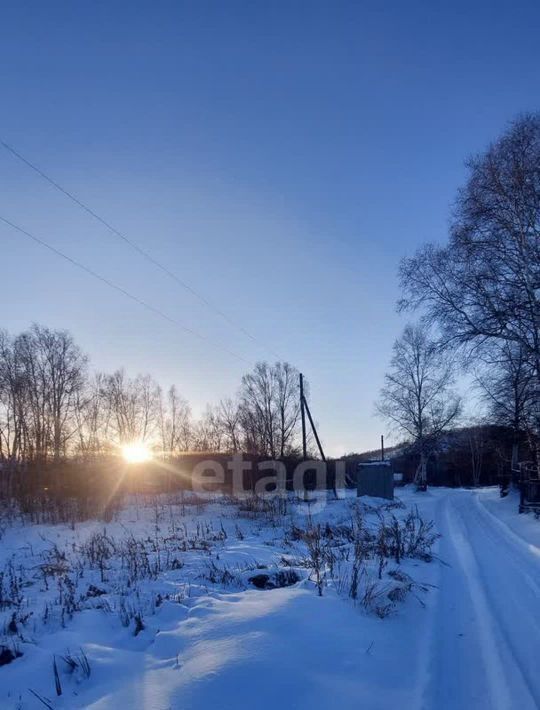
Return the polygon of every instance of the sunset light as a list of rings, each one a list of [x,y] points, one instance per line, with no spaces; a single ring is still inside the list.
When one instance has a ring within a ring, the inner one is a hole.
[[[0,240],[2,303],[0,318],[0,708],[135,710],[360,710],[540,710],[540,0],[372,1],[353,0],[38,2],[1,2],[0,58],[2,113],[0,125]]]
[[[122,446],[122,455],[126,463],[132,464],[143,463],[150,460],[152,457],[151,449],[143,443],[139,442],[133,442]]]

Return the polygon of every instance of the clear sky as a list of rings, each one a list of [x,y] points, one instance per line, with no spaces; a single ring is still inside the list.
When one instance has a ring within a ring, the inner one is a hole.
[[[98,370],[125,366],[128,373],[151,372],[163,386],[175,382],[197,412],[237,390],[241,374],[258,359],[273,359],[272,351],[302,369],[311,384],[312,405],[324,445],[331,454],[376,447],[383,425],[372,413],[393,343],[405,320],[395,313],[398,260],[426,240],[445,240],[451,203],[464,177],[464,157],[485,147],[517,112],[540,108],[540,5],[537,1],[397,2],[217,2],[19,2],[3,1],[0,25],[0,136],[212,301],[268,348],[260,347],[206,308],[0,147],[0,213],[209,338],[240,354],[249,364],[170,325],[0,224],[1,326],[16,333],[34,321],[71,330]]]

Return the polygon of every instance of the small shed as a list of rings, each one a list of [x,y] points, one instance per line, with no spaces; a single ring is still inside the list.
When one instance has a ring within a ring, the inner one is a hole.
[[[380,461],[376,462],[362,462],[358,464],[357,477],[357,496],[365,495],[393,500],[394,496],[394,481],[392,468],[389,461]]]

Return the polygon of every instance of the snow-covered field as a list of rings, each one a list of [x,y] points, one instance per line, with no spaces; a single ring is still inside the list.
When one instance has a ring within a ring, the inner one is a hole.
[[[396,505],[349,495],[337,501],[325,497],[310,505],[292,500],[273,502],[166,498],[131,501],[112,522],[90,522],[67,525],[28,525],[16,520],[0,523],[0,641],[6,654],[23,654],[0,668],[0,708],[121,708],[170,709],[319,708],[537,708],[540,702],[540,675],[536,672],[540,641],[536,609],[540,593],[540,522],[518,515],[515,499],[499,499],[497,489],[473,491],[433,489],[422,495],[407,488],[398,490]],[[435,532],[443,536],[434,542],[431,562],[430,545]]]

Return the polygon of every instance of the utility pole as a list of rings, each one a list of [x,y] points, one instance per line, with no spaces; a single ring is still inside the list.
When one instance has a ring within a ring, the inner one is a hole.
[[[304,399],[304,406],[307,413],[312,430],[315,437],[319,452],[323,461],[326,462],[326,458],[323,451],[322,446],[319,439],[317,431],[310,412],[309,407],[306,401]]]
[[[299,376],[300,382],[300,396],[301,414],[302,434],[303,456],[304,462],[307,458],[307,449],[306,434],[305,411],[305,404],[303,382],[303,375],[301,372]]]
[[[384,461],[384,435],[381,435],[381,461]]]
[[[302,432],[303,454],[303,461],[307,460],[306,424],[305,419],[305,415],[307,414],[311,428],[315,438],[322,461],[326,463],[326,459],[318,434],[317,430],[304,394],[303,376],[300,372],[300,396],[301,414]],[[336,498],[338,497],[336,487],[335,472],[334,474],[332,488]]]

